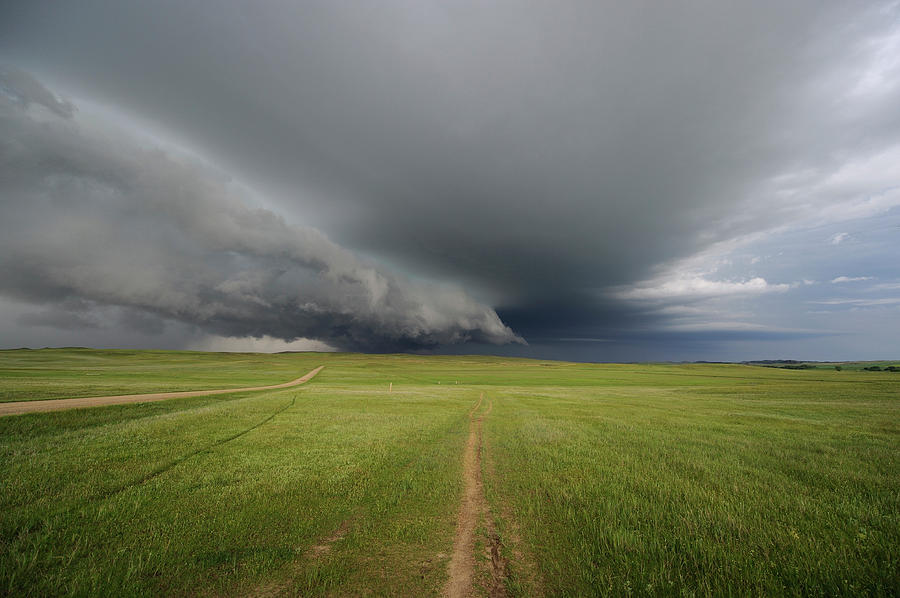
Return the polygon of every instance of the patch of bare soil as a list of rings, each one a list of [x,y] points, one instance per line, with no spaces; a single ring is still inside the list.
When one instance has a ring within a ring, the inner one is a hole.
[[[330,552],[334,543],[344,538],[351,528],[352,519],[347,519],[331,534],[324,538],[304,552],[304,558],[293,563],[293,569],[292,573],[296,573],[302,565],[322,558]],[[281,581],[264,585],[255,589],[247,595],[253,598],[274,598],[281,595],[289,589],[293,575],[289,575]]]
[[[347,519],[336,529],[334,533],[324,539],[319,543],[313,546],[307,551],[306,556],[312,559],[320,557],[330,552],[332,545],[336,542],[344,538],[350,529],[351,520]]]
[[[305,383],[321,371],[325,366],[319,366],[301,377],[286,383],[266,386],[222,389],[158,393],[63,399],[53,399],[0,403],[0,416],[19,414],[33,412],[41,412],[129,403],[136,403],[149,402],[179,398],[185,398],[241,392],[281,389],[299,385]]]

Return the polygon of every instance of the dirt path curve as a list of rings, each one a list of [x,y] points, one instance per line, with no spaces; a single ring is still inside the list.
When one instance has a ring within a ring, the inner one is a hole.
[[[280,384],[265,386],[223,389],[188,391],[96,397],[38,400],[0,403],[0,417],[31,412],[42,412],[129,403],[137,403],[157,401],[178,398],[185,398],[241,392],[280,389],[299,385],[308,381],[322,370],[325,366],[319,366],[301,377],[292,381]]]
[[[449,567],[449,578],[443,593],[444,598],[465,598],[472,594],[476,565],[475,548],[477,523],[481,517],[488,533],[487,541],[490,553],[492,585],[489,595],[493,597],[506,597],[506,591],[501,574],[505,571],[506,566],[499,553],[499,538],[494,531],[483,489],[481,460],[482,432],[482,419],[491,412],[493,404],[489,401],[489,408],[482,414],[475,416],[483,401],[483,392],[478,402],[469,413],[470,424],[469,435],[464,454],[464,492],[459,514],[453,551]]]

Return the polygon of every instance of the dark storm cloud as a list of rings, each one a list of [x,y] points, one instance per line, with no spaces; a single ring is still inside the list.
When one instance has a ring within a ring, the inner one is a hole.
[[[51,305],[49,309],[19,318],[23,323],[64,328],[96,326],[91,311],[107,306],[120,306],[119,323],[146,334],[160,329],[160,317],[191,324],[204,331],[227,336],[315,337],[337,346],[372,350],[424,348],[470,340],[499,343],[518,341],[493,312],[458,289],[419,285],[380,269],[334,243],[316,229],[289,225],[269,210],[248,208],[238,188],[218,173],[194,160],[145,144],[120,130],[86,118],[73,118],[73,110],[27,74],[7,69],[0,85],[0,179],[4,183],[0,213],[0,292],[16,299]]]
[[[41,106],[59,116],[66,118],[73,116],[74,108],[70,103],[57,97],[32,77],[19,69],[0,65],[0,92],[5,96],[7,101],[11,101],[26,109],[33,104]]]
[[[27,326],[41,326],[55,329],[66,330],[79,330],[96,328],[100,325],[93,319],[77,310],[76,312],[54,309],[25,314],[18,318],[18,322]]]
[[[494,307],[522,335],[603,337],[602,331],[639,332],[666,319],[646,307],[647,297],[687,299],[692,289],[736,293],[755,276],[737,276],[733,282],[669,276],[656,285],[658,269],[723,242],[779,227],[895,184],[897,177],[842,184],[842,168],[890,154],[900,141],[897,3],[795,2],[435,2],[418,0],[373,2],[296,2],[8,3],[0,18],[0,52],[82,96],[122,107],[188,139],[204,157],[263,191],[289,219],[315,225],[344,246],[380,257],[413,274],[457,281]],[[760,281],[766,288],[794,281]]]

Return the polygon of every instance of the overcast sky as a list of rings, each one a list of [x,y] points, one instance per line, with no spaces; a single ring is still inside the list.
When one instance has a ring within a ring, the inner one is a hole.
[[[274,350],[300,348],[382,351],[485,352],[590,361],[897,358],[900,333],[900,2],[468,2],[462,1],[304,2],[46,2],[30,0],[0,5],[0,347],[85,346]]]

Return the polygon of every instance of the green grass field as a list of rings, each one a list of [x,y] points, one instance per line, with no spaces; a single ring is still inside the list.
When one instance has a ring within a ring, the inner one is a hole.
[[[483,393],[482,473],[490,520],[479,523],[475,595],[486,594],[489,560],[485,553],[487,529],[497,529],[505,569],[502,582],[507,595],[584,596],[588,595],[769,596],[900,595],[900,374],[888,372],[778,369],[732,365],[590,365],[485,357],[324,354],[274,355],[58,349],[0,352],[0,400],[7,401],[274,384],[296,378],[320,364],[327,367],[307,385],[287,389],[3,417],[0,423],[0,592],[7,595],[200,596],[274,596],[440,595],[445,586],[463,490],[463,453],[470,430],[469,414]]]

